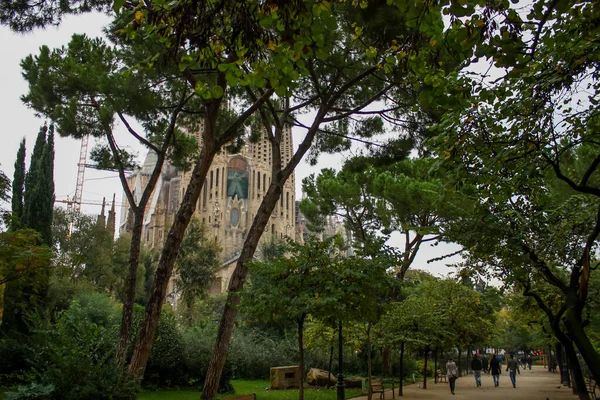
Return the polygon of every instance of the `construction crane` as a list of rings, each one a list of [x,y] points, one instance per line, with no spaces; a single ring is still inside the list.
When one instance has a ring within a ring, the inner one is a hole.
[[[67,198],[68,199],[55,199],[55,202],[67,204],[67,208],[69,211],[70,207],[74,207],[74,200],[71,200]],[[105,202],[95,201],[81,201],[80,200],[79,205],[98,205],[100,206],[105,205]]]
[[[79,157],[77,178],[76,187],[75,193],[72,201],[68,202],[67,200],[67,209],[69,212],[72,211],[79,213],[81,208],[81,204],[85,171],[89,141],[89,134],[82,137]]]

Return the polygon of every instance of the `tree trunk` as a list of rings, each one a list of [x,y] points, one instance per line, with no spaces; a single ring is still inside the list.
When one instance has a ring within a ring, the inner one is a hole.
[[[299,400],[304,400],[304,387],[303,383],[304,379],[304,359],[303,336],[303,326],[305,318],[305,315],[302,315],[302,317],[298,319],[298,335],[299,357],[299,367],[300,371],[299,384]]]
[[[369,321],[367,331],[367,351],[368,361],[367,359],[368,365],[368,383],[369,381],[368,390],[368,400],[371,400],[372,398],[371,384],[372,380],[372,354],[371,335],[370,337],[371,329],[371,324]]]
[[[573,384],[574,394],[578,395],[581,400],[587,400],[588,398],[587,388],[580,363],[577,354],[576,350],[573,344],[570,340],[566,340],[566,343],[563,344],[568,358],[570,367],[571,377]]]
[[[470,366],[471,354],[472,349],[470,345],[468,348],[466,359],[466,373],[464,374],[468,375],[470,370]]]
[[[431,346],[427,345],[425,351],[424,367],[423,374],[423,389],[427,389],[427,376],[428,378],[427,371],[428,357],[430,349],[430,347]]]
[[[580,363],[572,340],[563,332],[559,325],[561,321],[557,319],[551,326],[555,336],[561,343],[565,351],[567,357],[568,365],[571,374],[573,393],[579,396],[580,400],[588,400],[588,394]]]
[[[145,208],[139,207],[134,214],[134,220],[130,248],[128,273],[125,284],[125,289],[122,316],[120,331],[120,338],[116,355],[116,360],[119,364],[124,362],[128,345],[129,345],[131,332],[136,288],[137,272],[141,247],[141,243]]]
[[[228,297],[221,320],[212,357],[209,364],[201,396],[201,400],[214,400],[217,394],[219,382],[228,352],[235,319],[237,315],[237,307],[240,301],[239,293],[242,289],[247,275],[247,268],[245,264],[252,259],[256,250],[258,243],[283,190],[284,185],[302,158],[310,148],[317,132],[320,124],[326,114],[326,110],[319,109],[311,127],[308,131],[303,141],[284,169],[280,169],[281,163],[280,145],[276,140],[271,142],[273,159],[272,180],[268,190],[257,212],[244,243],[243,249],[237,262],[228,287]],[[283,127],[279,126],[275,130],[280,139]]]
[[[329,388],[331,387],[330,382],[331,378],[331,374],[333,359],[334,350],[334,346],[335,328],[334,331],[331,343],[330,349],[330,353],[328,371],[328,377],[327,388]]]
[[[434,361],[434,367],[433,371],[434,379],[434,383],[437,384],[438,374],[437,376],[438,362],[438,348],[437,346],[435,350]]]
[[[458,365],[458,370],[459,376],[462,376],[461,358],[461,348],[459,347],[457,347],[458,353],[458,359],[457,357]]]
[[[403,396],[403,381],[404,377],[403,370],[403,365],[404,351],[405,343],[406,342],[402,341],[400,351],[400,372],[399,391],[399,396]]]
[[[227,356],[232,333],[240,299],[239,293],[242,289],[247,275],[247,268],[244,264],[251,260],[257,247],[272,212],[281,194],[287,176],[281,184],[275,185],[274,179],[264,198],[253,222],[229,284],[227,302],[224,309],[219,328],[213,353],[208,368],[203,388],[201,399],[206,400],[213,400],[216,396],[221,375]]]
[[[214,142],[205,137],[200,161],[196,164],[182,203],[167,236],[156,272],[147,306],[145,310],[144,317],[129,367],[129,372],[138,379],[142,377],[149,357],[153,342],[156,328],[166,293],[167,287],[184,234],[192,216],[209,168],[218,149]]]
[[[576,312],[573,308],[569,308],[565,314],[565,321],[564,325],[570,337],[576,345],[585,361],[589,370],[596,382],[600,382],[600,356],[592,344],[584,330],[580,320],[576,314]]]
[[[564,385],[568,383],[568,373],[566,365],[566,361],[563,356],[563,349],[562,342],[561,344],[560,341],[556,344],[556,358],[559,369],[560,375],[560,382]]]
[[[382,352],[383,367],[384,375],[387,376],[392,376],[391,359],[391,352],[389,348],[387,347],[383,347]]]

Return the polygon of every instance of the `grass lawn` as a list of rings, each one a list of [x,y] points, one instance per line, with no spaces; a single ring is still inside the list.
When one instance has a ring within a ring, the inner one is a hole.
[[[298,389],[293,389],[282,391],[268,391],[264,389],[269,386],[269,382],[265,380],[261,381],[233,380],[232,383],[236,391],[236,395],[240,395],[256,393],[258,400],[294,400],[298,398]],[[200,396],[200,392],[182,390],[176,391],[166,391],[146,392],[142,392],[137,399],[142,400],[198,400]],[[305,400],[336,400],[336,389],[305,389]],[[361,389],[345,389],[345,398],[354,397],[360,395]],[[222,398],[232,396],[223,394],[218,397]]]

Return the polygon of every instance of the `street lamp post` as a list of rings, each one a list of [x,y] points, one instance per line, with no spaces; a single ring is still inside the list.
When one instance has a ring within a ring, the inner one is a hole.
[[[345,387],[343,371],[343,343],[342,326],[342,322],[340,318],[338,329],[338,363],[337,388],[337,400],[345,400],[345,395],[344,391]]]

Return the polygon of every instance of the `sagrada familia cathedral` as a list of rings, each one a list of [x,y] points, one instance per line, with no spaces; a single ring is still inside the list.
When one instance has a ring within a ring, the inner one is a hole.
[[[271,179],[271,168],[272,154],[271,143],[264,137],[256,143],[247,142],[240,154],[232,154],[222,151],[216,156],[210,169],[197,204],[195,216],[205,224],[208,236],[216,238],[222,249],[222,267],[217,273],[210,293],[218,293],[226,291],[238,257],[255,215],[268,189]],[[152,249],[160,249],[177,211],[186,188],[190,180],[191,173],[179,170],[171,165],[165,165],[155,191],[146,212],[143,231],[143,244]],[[287,237],[302,243],[306,232],[302,216],[298,218],[297,204],[295,193],[295,176],[291,175],[286,183],[279,201],[271,216],[271,220],[261,239],[262,242]],[[156,162],[156,153],[149,152],[143,166],[128,178],[129,183],[135,196],[140,196]],[[286,164],[293,156],[292,128],[288,128],[283,135],[281,149],[282,163]],[[119,228],[120,234],[131,229],[127,202],[123,206]],[[197,134],[198,145],[201,146],[201,135]],[[169,292],[174,292],[172,285]]]

